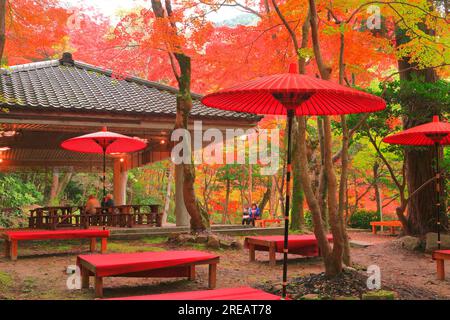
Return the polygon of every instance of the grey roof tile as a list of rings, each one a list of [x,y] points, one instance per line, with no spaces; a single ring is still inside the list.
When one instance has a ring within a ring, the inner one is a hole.
[[[128,113],[152,115],[176,115],[176,88],[134,77],[129,77],[124,80],[118,80],[111,77],[112,72],[82,62],[76,61],[51,60],[15,66],[0,70],[0,92],[3,96],[0,100],[0,105],[31,107],[49,109],[65,109],[69,110]],[[258,121],[261,116],[209,108],[200,103],[201,95],[193,94],[193,107],[190,116],[221,119]]]

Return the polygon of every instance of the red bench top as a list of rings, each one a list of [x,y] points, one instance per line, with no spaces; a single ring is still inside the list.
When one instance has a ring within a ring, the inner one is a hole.
[[[128,253],[107,254],[79,255],[77,258],[77,265],[84,261],[95,267],[95,271],[96,275],[102,277],[136,272],[154,269],[158,269],[177,266],[186,264],[205,261],[217,258],[220,256],[205,252],[191,250],[193,251],[174,251],[152,252]]]
[[[370,225],[375,226],[402,226],[402,223],[398,220],[394,220],[390,221],[374,221],[370,222]]]
[[[3,233],[5,238],[12,240],[32,240],[55,239],[74,239],[78,238],[109,237],[110,233],[110,230],[88,229],[74,229],[72,230],[42,230],[34,231],[36,230],[22,231],[7,231]]]
[[[289,249],[293,249],[298,248],[305,247],[313,245],[317,245],[317,240],[315,235],[289,235],[288,246]],[[247,239],[254,239],[272,242],[275,242],[277,250],[282,250],[284,245],[284,236],[254,236],[250,237],[245,237],[245,247],[248,248],[248,243]],[[332,235],[327,235],[328,242],[333,240]]]
[[[128,297],[105,299],[106,300],[280,300],[280,297],[266,292],[249,287],[242,287],[240,288],[232,288],[186,292],[167,293],[165,294],[148,295]]]
[[[449,255],[450,257],[450,250],[437,250],[433,252],[434,253],[432,254],[437,253],[444,255]]]

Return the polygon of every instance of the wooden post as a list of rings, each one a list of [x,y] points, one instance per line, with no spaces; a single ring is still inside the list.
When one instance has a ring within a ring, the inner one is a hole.
[[[18,241],[16,240],[11,240],[10,243],[10,253],[9,257],[14,261],[17,260],[18,252]]]
[[[107,238],[105,237],[103,238],[101,238],[101,252],[102,254],[106,252],[107,250]]]
[[[440,280],[445,280],[445,273],[444,260],[442,259],[438,259],[436,260],[437,266],[437,279]]]
[[[126,164],[126,160],[120,161],[120,159],[114,159],[113,176],[114,201],[117,206],[126,204],[126,189],[128,174],[127,176]]]
[[[372,225],[372,233],[375,234],[377,233],[377,230],[375,225]]]
[[[217,263],[211,263],[213,264],[209,264],[209,289],[214,289],[216,286],[216,281],[217,267]]]
[[[4,254],[6,258],[9,258],[10,256],[10,249],[11,245],[9,240],[5,239],[4,244]]]
[[[248,244],[249,250],[249,261],[251,262],[255,261],[255,245],[251,243]]]
[[[98,298],[102,298],[103,296],[103,278],[101,277],[95,276],[95,297]]]
[[[96,248],[96,244],[97,240],[96,238],[91,238],[90,243],[90,250],[91,252],[95,252]]]
[[[80,271],[82,284],[82,289],[88,289],[89,287],[89,271],[85,268],[82,266],[78,266],[80,267]]]
[[[276,264],[276,248],[274,244],[271,244],[269,248],[269,265],[271,266],[275,266]]]
[[[187,268],[189,268],[189,275],[188,279],[192,281],[194,281],[196,277],[196,274],[195,265],[193,265]]]

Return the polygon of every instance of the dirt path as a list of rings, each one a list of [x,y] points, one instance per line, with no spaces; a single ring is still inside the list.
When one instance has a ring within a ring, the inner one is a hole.
[[[76,256],[81,252],[85,253],[89,243],[71,242],[66,241],[53,243],[26,242],[20,245],[18,261],[12,262],[0,256],[0,298],[7,299],[94,299],[93,290],[68,290],[66,284],[68,276],[65,272],[67,266],[75,264]],[[376,264],[381,268],[383,284],[400,292],[401,298],[432,299],[437,296],[450,298],[450,281],[442,282],[435,280],[435,264],[429,255],[407,252],[391,244],[394,238],[386,236],[374,236],[368,233],[351,233],[351,239],[371,242],[375,244],[367,248],[352,248],[352,256],[355,263],[362,266]],[[268,266],[268,254],[259,251],[256,255],[257,263],[249,263],[247,250],[243,249],[236,251],[216,251],[221,257],[218,272],[217,287],[255,286],[267,280],[279,282],[282,274],[281,255],[275,268]],[[207,267],[199,267],[197,279],[193,282],[182,280],[130,278],[105,278],[104,283],[106,297],[112,297],[205,289],[207,285]],[[111,241],[109,248],[109,252],[122,252],[172,250],[182,250],[183,248],[170,246],[161,239],[145,239],[138,241]],[[305,258],[292,256],[289,263],[289,277],[295,277],[323,271],[321,258]],[[194,245],[195,249],[206,250],[200,245]]]

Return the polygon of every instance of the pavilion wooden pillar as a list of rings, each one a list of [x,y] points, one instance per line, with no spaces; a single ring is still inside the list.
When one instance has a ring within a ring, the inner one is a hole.
[[[114,159],[113,174],[113,191],[114,201],[115,205],[126,205],[126,190],[128,174],[127,168],[126,159]]]

